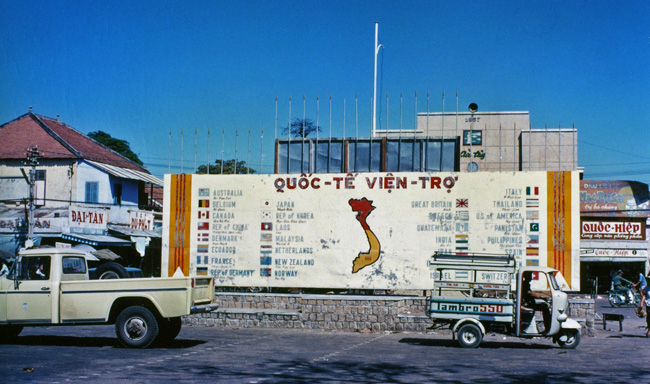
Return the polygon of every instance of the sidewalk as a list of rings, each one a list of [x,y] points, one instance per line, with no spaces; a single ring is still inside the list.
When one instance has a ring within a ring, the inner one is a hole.
[[[630,305],[616,308],[611,307],[606,296],[599,295],[596,300],[596,305],[595,310],[597,315],[595,320],[594,329],[594,337],[598,338],[619,337],[645,337],[646,328],[646,319],[637,317],[634,312],[635,307]],[[606,325],[606,329],[603,329],[603,319],[605,314],[618,314],[624,316],[623,325],[623,330],[619,331],[619,322],[615,321],[607,320]]]

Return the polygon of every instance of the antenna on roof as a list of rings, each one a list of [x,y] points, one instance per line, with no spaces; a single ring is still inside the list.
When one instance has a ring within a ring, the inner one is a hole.
[[[60,123],[60,116],[61,115],[57,114],[57,118],[56,119],[57,123]]]
[[[29,106],[29,113],[32,113],[32,106]]]

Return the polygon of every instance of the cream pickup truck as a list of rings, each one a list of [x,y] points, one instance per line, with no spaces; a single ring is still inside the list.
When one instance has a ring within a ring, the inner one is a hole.
[[[17,336],[25,326],[108,324],[115,324],[116,335],[123,346],[135,348],[146,348],[154,342],[165,342],[173,340],[181,330],[181,316],[199,312],[207,312],[217,308],[212,303],[214,296],[212,277],[189,277],[89,280],[87,264],[84,253],[69,249],[48,248],[24,250],[20,252],[8,274],[0,278],[0,340]]]

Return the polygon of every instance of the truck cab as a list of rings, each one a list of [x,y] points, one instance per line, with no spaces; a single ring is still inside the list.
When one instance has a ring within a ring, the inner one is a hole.
[[[39,250],[26,250],[17,258],[8,275],[0,279],[0,292],[7,293],[0,296],[0,321],[28,323],[49,324],[58,322],[58,292],[61,281],[89,280],[86,261],[83,255],[74,253],[53,257],[55,254],[46,254]]]

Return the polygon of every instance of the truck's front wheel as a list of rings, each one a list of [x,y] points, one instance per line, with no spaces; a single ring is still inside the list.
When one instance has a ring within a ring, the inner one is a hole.
[[[466,324],[461,326],[458,332],[458,341],[461,346],[465,348],[474,348],[478,347],[482,340],[482,333],[478,326],[471,324]]]
[[[575,349],[579,344],[581,339],[581,335],[579,330],[573,329],[569,329],[561,331],[562,332],[557,339],[557,342],[559,346],[565,349]]]
[[[121,344],[126,347],[135,348],[145,348],[152,344],[159,333],[159,326],[156,318],[151,311],[144,307],[140,306],[131,306],[123,310],[116,319],[116,334]]]

